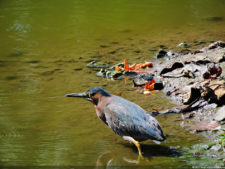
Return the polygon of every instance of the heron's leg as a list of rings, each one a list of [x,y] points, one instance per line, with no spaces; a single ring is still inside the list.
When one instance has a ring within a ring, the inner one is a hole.
[[[133,139],[132,137],[128,136],[123,136],[122,138],[127,141],[131,142],[132,143],[137,147],[139,155],[139,158],[144,159],[144,157],[142,155],[141,149],[140,142]]]
[[[137,140],[135,144],[138,150],[139,155],[142,159],[143,158],[141,150],[140,142],[138,141]]]

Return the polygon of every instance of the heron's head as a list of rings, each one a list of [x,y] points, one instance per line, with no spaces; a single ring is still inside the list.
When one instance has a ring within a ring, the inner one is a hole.
[[[97,105],[99,101],[102,97],[108,97],[112,96],[111,94],[102,88],[96,87],[94,88],[92,88],[85,92],[79,93],[75,93],[67,94],[64,96],[69,97],[77,97],[84,98],[89,101],[90,101],[94,104]]]

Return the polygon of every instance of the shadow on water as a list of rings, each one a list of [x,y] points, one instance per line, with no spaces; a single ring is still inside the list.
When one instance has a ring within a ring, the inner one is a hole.
[[[181,154],[178,150],[172,149],[169,147],[165,145],[158,145],[154,144],[154,145],[145,144],[141,144],[141,146],[142,152],[144,157],[150,159],[156,157],[162,156],[169,157],[179,157]],[[134,146],[126,144],[123,145],[126,147],[133,148],[131,149],[135,152],[137,152],[137,148]]]
[[[106,168],[114,166],[114,167],[117,166],[117,168],[122,168],[125,166],[130,168],[135,167],[139,167],[143,168],[148,166],[148,167],[153,165],[155,161],[152,161],[153,158],[164,157],[172,157],[170,158],[182,156],[181,155],[181,154],[178,150],[172,149],[166,146],[162,145],[155,145],[143,144],[142,147],[142,151],[144,158],[145,159],[138,159],[138,155],[137,150],[135,146],[130,144],[121,144],[125,147],[132,149],[135,153],[131,153],[127,154],[123,152],[122,152],[118,154],[114,153],[115,150],[106,152],[99,155],[97,160],[96,163],[96,168]]]

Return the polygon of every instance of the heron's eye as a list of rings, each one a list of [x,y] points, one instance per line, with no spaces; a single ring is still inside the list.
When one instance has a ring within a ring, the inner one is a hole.
[[[93,96],[97,93],[92,93],[91,96]]]
[[[89,93],[89,97],[93,97],[96,93]]]

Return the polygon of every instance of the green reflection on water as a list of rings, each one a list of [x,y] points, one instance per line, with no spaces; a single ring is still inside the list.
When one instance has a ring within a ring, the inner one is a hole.
[[[88,61],[98,59],[113,63],[120,62],[126,57],[130,62],[135,61],[141,62],[152,59],[155,52],[162,44],[170,48],[175,47],[179,42],[186,41],[191,44],[195,40],[203,40],[207,42],[211,40],[225,40],[224,19],[225,15],[224,10],[225,4],[223,0],[209,1],[204,0],[196,1],[180,1],[176,0],[170,1],[147,0],[101,1],[55,1],[1,0],[0,5],[0,35],[1,39],[0,48],[0,143],[0,165],[31,165],[46,165],[55,166],[60,165],[87,166],[104,165],[111,160],[111,164],[121,166],[134,165],[123,159],[137,160],[137,153],[135,147],[124,141],[97,119],[92,105],[82,100],[64,98],[65,93],[84,91],[95,86],[103,87],[114,94],[118,94],[140,105],[149,112],[155,109],[166,109],[173,105],[160,93],[150,96],[143,96],[133,91],[130,82],[118,81],[109,81],[95,76],[95,72],[85,66]],[[143,165],[155,166],[186,166],[183,162],[177,159],[178,154],[171,151],[168,147],[177,145],[182,146],[189,146],[203,139],[199,136],[193,135],[179,127],[179,116],[158,117],[166,134],[170,134],[167,141],[160,146],[155,145],[150,141],[144,143],[143,150],[145,156],[150,159],[150,163],[143,163]]]

